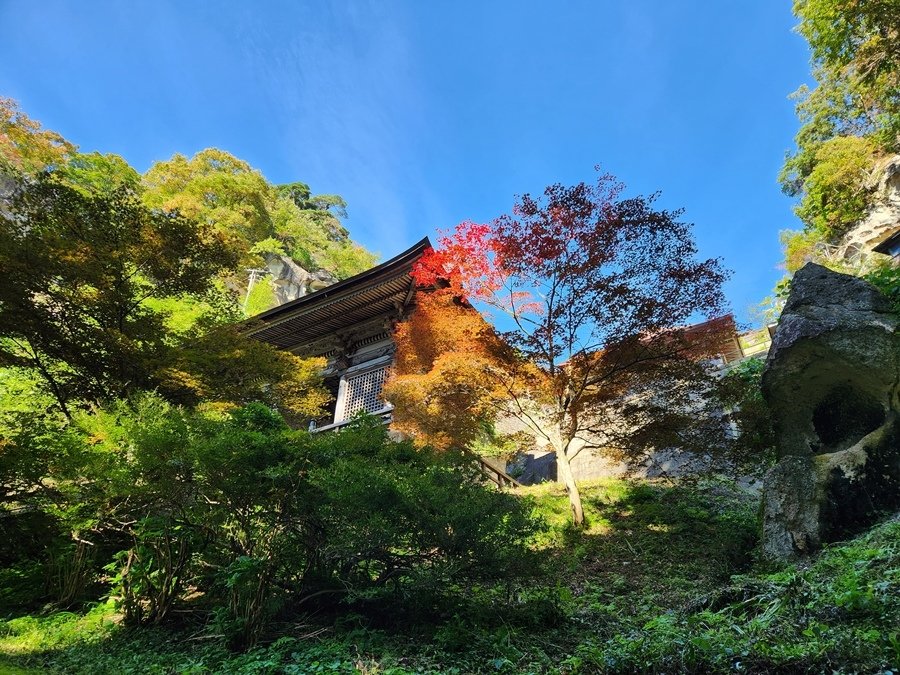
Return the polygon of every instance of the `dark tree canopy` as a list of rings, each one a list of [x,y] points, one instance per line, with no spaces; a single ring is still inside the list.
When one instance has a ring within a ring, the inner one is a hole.
[[[122,187],[102,196],[91,196],[48,177],[21,181],[0,212],[0,335],[2,339],[0,354],[5,364],[34,366],[48,380],[61,404],[73,398],[93,400],[122,395],[131,389],[148,385],[150,374],[166,348],[164,317],[146,306],[150,299],[187,295],[199,296],[208,291],[216,274],[236,263],[234,257],[211,230],[177,214],[146,209],[133,193]]]

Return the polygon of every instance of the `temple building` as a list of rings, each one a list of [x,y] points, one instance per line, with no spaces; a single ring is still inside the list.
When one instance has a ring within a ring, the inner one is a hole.
[[[414,301],[415,288],[411,273],[412,267],[430,246],[429,240],[424,238],[406,251],[372,269],[271,309],[254,317],[249,323],[248,335],[298,355],[326,358],[325,382],[335,399],[327,416],[312,422],[311,430],[339,429],[361,411],[389,419],[392,406],[381,399],[381,392],[394,354],[393,327],[408,316]]]
[[[379,417],[390,423],[393,406],[382,398],[382,390],[394,358],[395,346],[392,336],[394,327],[414,312],[416,288],[410,271],[431,244],[426,237],[406,251],[371,269],[263,312],[248,321],[246,334],[300,356],[325,357],[324,380],[334,399],[326,415],[310,424],[310,431],[338,430],[362,411]],[[720,355],[710,367],[725,370],[745,357],[765,354],[771,341],[772,326],[738,336],[731,314],[689,327],[688,334],[701,335],[712,328],[725,337],[718,349]],[[538,445],[518,458],[524,481],[531,482],[556,478],[555,459],[552,452]],[[578,479],[627,474],[629,468],[598,453],[584,452],[572,464]],[[499,484],[515,483],[506,470],[508,465],[493,458],[477,458],[490,478]],[[677,454],[665,461],[671,467],[678,467]],[[505,432],[508,425],[498,419],[498,430]]]

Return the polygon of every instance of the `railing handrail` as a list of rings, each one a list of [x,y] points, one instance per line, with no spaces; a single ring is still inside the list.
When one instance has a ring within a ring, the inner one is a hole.
[[[463,453],[470,456],[477,461],[482,471],[487,477],[499,487],[511,486],[514,487],[522,487],[522,484],[505,471],[486,461],[483,457],[468,449],[462,449]]]
[[[355,422],[355,418],[351,418],[319,427],[310,428],[309,431],[314,433],[337,430]],[[392,405],[387,405],[380,410],[369,413],[372,417],[382,417],[382,421],[385,425],[390,423],[390,419],[383,418],[394,410]]]

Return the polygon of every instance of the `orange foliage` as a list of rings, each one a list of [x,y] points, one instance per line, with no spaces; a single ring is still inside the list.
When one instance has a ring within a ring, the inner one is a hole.
[[[412,434],[420,444],[441,448],[465,445],[477,435],[480,421],[492,416],[493,405],[500,393],[498,384],[504,352],[503,344],[491,327],[474,308],[458,300],[450,289],[419,293],[416,307],[410,319],[398,325],[395,334],[397,353],[393,372],[385,387],[384,396],[395,406],[393,428]]]

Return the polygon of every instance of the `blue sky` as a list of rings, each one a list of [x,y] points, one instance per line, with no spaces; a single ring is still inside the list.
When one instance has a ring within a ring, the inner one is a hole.
[[[592,2],[468,1],[425,0],[358,2],[206,2],[182,0],[135,2],[0,0],[0,94],[17,99],[26,112],[87,150],[119,153],[142,172],[157,160],[214,146],[246,159],[275,183],[303,180],[316,192],[341,194],[349,203],[348,227],[356,240],[388,258],[422,237],[466,219],[484,221],[510,209],[515,194],[539,191],[548,183],[591,180],[595,163],[618,176],[633,194],[661,191],[660,206],[685,209],[704,256],[720,256],[735,273],[725,290],[739,318],[766,295],[780,276],[778,230],[799,226],[775,179],[798,126],[788,95],[809,78],[808,52],[786,0],[596,0]]]

